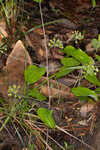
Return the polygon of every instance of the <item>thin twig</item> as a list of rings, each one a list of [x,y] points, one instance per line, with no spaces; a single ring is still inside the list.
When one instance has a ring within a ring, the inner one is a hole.
[[[49,67],[48,54],[47,42],[45,30],[44,25],[43,15],[42,11],[41,2],[39,3],[40,11],[41,18],[42,24],[42,26],[44,38],[44,44],[46,52],[46,61],[47,75],[47,82],[49,94],[49,109],[50,107],[51,101],[50,92],[50,88],[49,90],[50,85],[49,80]],[[47,129],[47,133],[46,146],[46,150],[48,149],[48,131]]]
[[[83,141],[71,134],[67,131],[60,127],[56,125],[56,128],[61,131],[73,138],[81,143],[87,147],[91,150],[95,150],[95,148],[94,148]]]

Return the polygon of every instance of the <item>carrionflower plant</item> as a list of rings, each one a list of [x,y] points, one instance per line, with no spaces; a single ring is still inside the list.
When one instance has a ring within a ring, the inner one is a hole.
[[[20,85],[13,84],[13,85],[8,87],[8,96],[10,97],[14,96],[14,98],[22,99],[21,98],[20,94],[19,96],[20,87],[21,89]]]

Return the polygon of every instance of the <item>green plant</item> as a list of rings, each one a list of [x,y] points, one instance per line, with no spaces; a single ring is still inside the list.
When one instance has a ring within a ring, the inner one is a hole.
[[[2,17],[3,16],[6,22],[8,31],[10,31],[12,26],[12,22],[13,24],[16,20],[16,17],[14,16],[17,16],[17,10],[18,12],[17,7],[17,1],[15,0],[16,1],[10,0],[6,0],[6,4],[3,0],[0,0],[1,7],[0,12]]]
[[[34,144],[29,144],[29,148],[30,150],[34,150]]]
[[[35,147],[35,143],[32,142],[34,141],[30,139],[30,135],[29,134],[36,137],[42,148],[44,149],[44,147],[45,141],[41,135],[40,131],[37,130],[38,126],[35,131],[35,129],[33,129],[33,126],[35,127],[35,122],[38,122],[39,118],[39,116],[42,121],[41,117],[45,119],[45,121],[43,120],[46,125],[52,128],[54,128],[55,123],[52,116],[52,111],[49,110],[44,108],[39,108],[38,111],[36,107],[35,107],[38,102],[40,99],[45,100],[45,97],[35,88],[29,88],[29,84],[30,85],[33,84],[39,80],[45,73],[45,68],[40,68],[36,66],[32,65],[30,65],[25,71],[25,81],[26,83],[24,91],[25,90],[23,94],[25,93],[25,95],[22,95],[21,90],[21,86],[15,84],[11,86],[8,87],[8,95],[10,102],[5,105],[5,103],[3,99],[0,100],[0,104],[1,102],[2,106],[0,106],[0,112],[2,112],[2,118],[0,118],[0,123],[2,124],[0,128],[0,132],[1,131],[5,128],[6,125],[11,123],[15,129],[18,136],[23,146],[25,147],[25,144],[23,140],[23,137],[21,137],[20,128],[24,128],[23,129],[28,131],[27,136],[29,139],[28,139],[30,142],[28,146],[29,148],[33,150]],[[38,101],[36,102],[33,101],[32,97],[35,97]],[[45,110],[45,115],[41,109]],[[30,95],[27,95],[27,90],[29,89],[28,93]],[[38,115],[36,115],[36,112],[38,112]],[[28,125],[28,123],[32,125],[32,126]],[[31,72],[31,76],[29,76],[30,74]],[[28,86],[27,89],[26,86],[27,86]],[[31,103],[28,102],[31,101]],[[15,125],[17,124],[18,126]],[[34,76],[35,74],[35,78]],[[46,115],[47,113],[47,117]]]
[[[72,32],[72,37],[76,44],[78,44],[78,42],[84,39],[84,34],[83,34],[77,30],[78,31],[74,30],[76,31]]]
[[[39,119],[38,116],[39,116],[42,121],[41,117],[45,119],[45,121],[43,120],[46,125],[52,128],[54,128],[55,123],[52,116],[52,111],[49,110],[44,108],[39,108],[38,110],[35,108],[34,107],[37,103],[39,100],[46,100],[45,96],[44,96],[40,93],[39,92],[37,88],[30,88],[29,89],[29,85],[33,84],[39,80],[41,79],[41,78],[45,73],[45,68],[40,68],[34,65],[30,65],[25,71],[25,80],[26,84],[25,87],[24,91],[25,90],[23,94],[25,93],[25,95],[22,95],[21,90],[21,86],[17,85],[14,84],[14,85],[8,87],[8,96],[10,101],[11,102],[5,105],[3,100],[1,98],[2,107],[0,107],[0,112],[2,112],[2,115],[6,116],[1,118],[0,120],[2,124],[1,128],[0,126],[0,131],[2,131],[6,125],[6,124],[10,123],[10,122],[14,124],[14,126],[15,126],[14,122],[19,124],[20,126],[24,128],[27,126],[28,130],[29,130],[39,139],[43,140],[40,134],[40,130],[39,132],[33,131],[29,126],[28,128],[27,124],[23,121],[28,119],[29,122],[33,122],[30,124],[35,124],[35,120]],[[37,101],[37,102],[31,101],[31,97],[35,97]],[[19,137],[21,140],[21,136],[17,128],[18,127],[15,127],[17,131]],[[36,115],[32,112],[38,112],[38,115]],[[31,144],[31,148],[34,146],[32,142]],[[45,110],[45,114],[44,115],[43,110]],[[31,104],[29,104],[29,102],[30,100],[31,102]],[[27,86],[28,86],[27,89],[26,86]],[[28,94],[27,92],[28,90]],[[46,115],[47,113],[47,117]]]
[[[74,150],[74,145],[67,145],[69,144],[65,141],[64,140],[65,150],[70,150],[68,149],[73,150]]]
[[[92,39],[91,43],[92,45],[96,50],[96,53],[100,47],[100,33],[98,36],[98,39]]]
[[[96,0],[91,0],[92,6],[93,8],[96,7]]]
[[[56,126],[55,122],[52,115],[53,111],[51,110],[49,110],[45,108],[39,108],[37,112],[39,117],[47,126],[51,128],[55,128]]]
[[[84,71],[82,72],[84,75],[84,76],[88,75],[92,75],[96,76],[95,75],[98,70],[95,66],[94,60],[83,51],[81,49],[77,49],[71,46],[66,46],[62,52],[63,52],[67,55],[61,59],[61,63],[63,64],[63,67],[61,67],[59,72],[56,75],[57,78],[61,76],[67,75],[69,73],[76,69],[80,69]]]
[[[27,84],[32,84],[36,82],[41,79],[41,78],[45,73],[46,69],[42,67],[43,68],[40,68],[34,65],[30,65],[25,71],[24,73],[25,77],[25,82],[26,80]]]
[[[66,75],[74,71],[75,70],[81,70],[81,78],[85,78],[87,80],[91,83],[95,85],[95,86],[99,86],[100,88],[100,83],[96,75],[99,70],[98,67],[95,66],[95,63],[92,57],[88,56],[85,52],[78,48],[78,49],[75,48],[71,46],[66,46],[62,52],[63,52],[67,55],[63,58],[62,58],[61,62],[63,65],[60,69],[58,73],[55,74],[56,78],[58,78]],[[86,97],[90,96],[91,97],[97,101],[98,100],[98,96],[97,96],[96,92],[90,90],[90,89],[83,87],[76,87],[78,88],[73,88],[72,91],[76,96],[83,97],[81,96]],[[97,54],[96,57],[98,58]]]
[[[1,121],[2,127],[1,125],[0,131],[2,131],[8,122],[12,123],[20,140],[23,144],[25,147],[25,143],[24,143],[19,130],[17,126],[14,126],[17,124],[23,128],[27,134],[26,134],[31,142],[29,142],[29,146],[28,148],[32,150],[34,149],[38,149],[33,141],[34,141],[38,139],[37,143],[41,145],[41,149],[45,149],[45,144],[47,147],[47,142],[44,137],[46,135],[42,136],[45,132],[45,131],[40,128],[41,124],[40,120],[48,127],[54,129],[56,128],[56,124],[53,117],[53,110],[48,109],[42,107],[38,108],[39,101],[43,101],[47,99],[40,91],[39,86],[36,86],[36,82],[38,82],[42,77],[45,74],[46,70],[45,68],[41,68],[34,65],[30,65],[25,71],[24,73],[25,81],[24,87],[24,91],[22,94],[20,93],[21,87],[18,85],[13,85],[8,87],[8,95],[9,99],[13,99],[14,100],[10,104],[4,105],[4,101],[0,98],[0,103],[3,104],[0,110],[4,116],[5,117],[1,117]],[[77,70],[81,70],[82,74],[82,78],[84,78],[95,85],[100,87],[100,83],[96,75],[98,71],[98,69],[95,65],[95,64],[94,60],[90,57],[83,51],[81,49],[77,49],[71,46],[67,46],[62,50],[65,54],[66,55],[61,61],[63,67],[61,67],[59,72],[55,74],[56,78],[67,75],[77,69]],[[83,87],[72,88],[72,92],[81,99],[81,97],[90,97],[96,101],[98,101],[98,96],[97,92],[87,88]],[[49,44],[47,44],[51,47],[57,47],[61,49],[63,49],[63,43],[59,39],[53,38],[53,40],[50,40]],[[76,44],[85,37],[82,35],[79,31],[75,31],[74,35],[73,36],[74,39]],[[67,142],[64,142],[64,144],[65,148],[61,148],[64,150],[65,149],[69,149]],[[42,0],[33,0],[36,2],[42,2]],[[98,56],[96,56],[99,61],[100,59]],[[7,21],[9,25],[9,17]],[[6,15],[8,13],[4,10]],[[34,135],[35,136],[35,140],[33,139]],[[4,7],[2,3],[3,10],[5,6]],[[97,91],[100,91],[99,87]],[[32,138],[30,138],[31,136],[32,134]],[[5,16],[8,17],[7,15]],[[36,28],[32,29],[33,30]]]
[[[68,143],[65,141],[64,140],[65,149],[68,150]]]
[[[50,48],[55,47],[59,47],[57,48],[63,49],[63,44],[61,40],[57,39],[56,38],[55,36],[53,39],[49,41],[48,45]]]
[[[98,101],[98,96],[95,91],[89,89],[84,87],[75,87],[77,88],[72,88],[72,91],[76,96],[81,97],[85,97],[84,100],[87,100],[86,96],[87,98],[87,96],[91,97],[97,101]]]
[[[45,68],[39,68],[34,65],[30,65],[25,71],[25,80],[27,83],[28,84],[32,84],[38,81],[43,76],[45,72]],[[37,111],[38,115],[40,118],[48,127],[55,128],[55,123],[52,116],[52,111],[45,108],[39,108]],[[28,90],[28,95],[36,98],[40,100],[46,100],[46,97],[41,94],[38,90],[37,88],[33,88]]]
[[[15,98],[21,99],[21,95],[20,97],[19,92],[21,88],[19,84],[18,86],[14,84],[14,85],[8,87],[8,96],[11,97],[13,96]]]
[[[6,53],[8,45],[7,37],[6,39],[5,37],[1,40],[0,47],[0,53],[2,54]]]
[[[92,76],[97,74],[98,70],[99,71],[97,67],[96,68],[94,64],[90,62],[87,66],[87,64],[82,66],[84,67],[81,69],[83,69],[83,73],[85,76],[92,75]]]

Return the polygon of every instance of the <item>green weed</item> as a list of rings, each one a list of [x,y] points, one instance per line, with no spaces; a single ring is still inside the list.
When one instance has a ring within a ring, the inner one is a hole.
[[[83,34],[77,30],[78,31],[74,30],[76,31],[72,32],[72,37],[76,44],[80,43],[78,42],[84,39],[84,34]]]
[[[92,39],[91,44],[92,42],[92,45],[96,51],[97,53],[100,48],[100,33],[98,36],[98,39]]]
[[[62,49],[64,48],[63,45],[62,41],[58,39],[57,40],[55,36],[53,39],[49,41],[48,45],[50,48],[55,47]]]

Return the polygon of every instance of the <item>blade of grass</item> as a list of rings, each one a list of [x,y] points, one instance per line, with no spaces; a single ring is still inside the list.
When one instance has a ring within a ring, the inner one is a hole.
[[[10,119],[12,117],[8,116],[5,120],[0,129],[0,133],[6,125]]]
[[[33,31],[39,28],[43,27],[43,25],[46,26],[51,24],[60,23],[58,22],[63,22],[63,19],[58,19],[56,20],[44,23],[40,25],[37,25],[37,26],[30,29],[26,32],[24,33],[27,34],[28,34]]]

